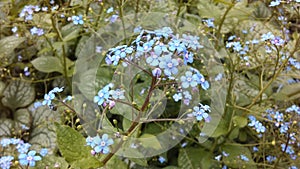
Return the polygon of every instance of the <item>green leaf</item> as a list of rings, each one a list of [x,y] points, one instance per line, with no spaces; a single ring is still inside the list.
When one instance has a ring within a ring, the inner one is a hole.
[[[13,53],[15,48],[19,46],[22,42],[24,42],[26,38],[24,37],[19,37],[12,35],[14,36],[9,36],[5,37],[0,40],[0,59],[1,61],[0,66],[6,66],[10,64],[14,58],[12,54]]]
[[[42,106],[36,109],[33,108],[32,104],[29,108],[31,114],[32,120],[32,125],[30,135],[29,143],[31,143],[33,149],[47,148],[51,150],[50,151],[55,149],[56,147],[57,149],[56,140],[56,136],[55,127],[53,123],[55,122],[59,122],[60,121],[60,117],[59,112],[54,111],[50,110],[47,106]]]
[[[239,116],[235,116],[234,115],[233,120],[234,125],[240,127],[238,128],[242,128],[246,126],[248,122],[248,121],[246,117]]]
[[[229,154],[226,158],[224,155],[223,159],[224,163],[229,167],[236,168],[240,168],[251,169],[251,168],[255,169],[257,168],[254,161],[253,161],[250,150],[248,148],[236,143],[237,144],[231,145],[223,145],[221,150]],[[242,155],[246,156],[249,160],[250,161],[244,161],[240,159],[240,155]]]
[[[100,168],[103,169],[115,169],[113,168],[118,169],[127,169],[127,164],[123,161],[117,156],[113,156],[104,167]]]
[[[69,126],[56,124],[57,143],[60,151],[67,162],[74,162],[82,159],[91,157],[90,150],[89,146],[85,146],[86,142],[84,137],[78,132]]]
[[[199,148],[190,147],[188,148],[183,148],[179,150],[178,163],[178,164],[180,168],[189,169],[208,168],[212,165],[212,160],[209,159],[212,159],[212,154],[204,150]]]
[[[19,109],[14,113],[15,129],[17,125],[20,129],[21,127],[21,125],[25,125],[26,127],[30,127],[31,120],[31,116],[28,110],[26,109]]]
[[[47,57],[39,57],[35,59],[32,61],[31,62],[36,69],[42,72],[49,73],[54,72],[58,72],[63,73],[64,71],[63,66],[59,58],[49,56]]]
[[[9,119],[0,119],[0,137],[11,137],[12,135],[12,131],[14,123],[15,122]]]
[[[156,139],[158,138],[154,135],[145,133],[146,134],[142,134],[139,139],[140,139],[142,146],[146,148],[153,148],[158,150],[162,148],[160,142]]]
[[[280,92],[276,94],[273,94],[275,95],[271,97],[275,99],[275,100],[284,101],[288,101],[296,99],[299,99],[300,97],[300,83],[293,83],[295,84],[285,85],[284,85]]]
[[[102,163],[94,157],[90,156],[89,158],[83,158],[75,161],[71,164],[71,168],[87,169],[94,168],[102,167],[103,165],[103,163]]]
[[[41,161],[37,162],[36,168],[40,168],[41,169],[41,168],[45,169],[43,168],[54,169],[68,169],[69,164],[66,162],[64,158],[51,155],[46,155],[48,156],[43,157]]]
[[[7,106],[14,110],[17,108],[24,107],[30,104],[35,98],[35,91],[31,84],[20,80],[16,80],[11,82],[10,83],[5,89],[3,93],[4,97],[2,100],[2,103]]]

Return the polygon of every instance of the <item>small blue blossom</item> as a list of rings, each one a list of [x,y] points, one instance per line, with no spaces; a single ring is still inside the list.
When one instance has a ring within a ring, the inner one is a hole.
[[[262,35],[261,37],[261,41],[264,41],[273,39],[276,37],[270,32],[267,33]]]
[[[164,52],[169,52],[166,45],[161,42],[159,43],[156,45],[155,45],[153,49],[156,55],[160,55]]]
[[[69,95],[70,96],[68,96],[62,101],[65,102],[70,101],[74,98],[73,97]]]
[[[183,34],[182,37],[182,39],[181,39],[183,43],[187,48],[191,48],[192,50],[196,50],[204,47],[201,45],[200,45],[199,41],[199,37],[195,36],[194,36]]]
[[[18,156],[20,164],[23,166],[25,166],[29,165],[30,167],[34,167],[36,163],[36,161],[40,161],[42,159],[41,157],[36,155],[36,151],[32,150],[33,151],[29,151],[27,154],[23,153],[22,153]]]
[[[96,48],[95,52],[97,53],[101,53],[102,49],[102,46],[96,46]]]
[[[154,52],[150,52],[150,56],[147,57],[146,62],[152,66],[158,66],[159,64],[159,56]]]
[[[125,99],[124,92],[126,91],[119,89],[115,89],[117,90],[110,90],[109,93],[112,97],[114,99]]]
[[[108,13],[108,14],[114,11],[114,8],[113,7],[109,7],[111,8],[107,9],[106,13]]]
[[[197,75],[192,73],[191,71],[187,71],[185,74],[185,76],[181,76],[181,78],[180,78],[182,83],[181,83],[183,88],[187,88],[191,86],[192,87],[196,87],[197,85],[197,81],[198,77]]]
[[[152,70],[152,75],[157,78],[161,76],[162,72],[160,68],[156,68]]]
[[[215,27],[214,22],[214,18],[209,18],[211,19],[206,19],[202,21],[208,26],[206,27],[213,28]]]
[[[220,81],[222,79],[223,75],[222,73],[219,73],[215,78],[214,80],[216,81]]]
[[[45,156],[48,154],[48,149],[46,148],[42,148],[39,153],[40,155],[44,157]]]
[[[292,106],[286,109],[285,111],[288,112],[293,112],[293,111],[297,113],[298,114],[300,114],[300,107],[296,106],[297,105],[292,105]]]
[[[108,101],[109,95],[109,87],[104,87],[103,89],[99,90],[98,95],[94,97],[94,102],[98,104],[98,105],[102,105],[107,99]]]
[[[173,98],[175,102],[177,102],[182,99],[182,93],[177,93],[173,95]]]
[[[266,157],[266,160],[270,163],[271,163],[276,160],[276,156],[270,156],[270,155]]]
[[[16,33],[18,29],[15,25],[11,30],[13,33]]]
[[[10,168],[12,164],[12,160],[15,158],[11,156],[4,156],[0,158],[0,168],[3,169],[10,169]]]
[[[209,122],[210,120],[210,118],[207,112],[211,111],[209,110],[211,109],[208,109],[209,111],[204,110],[208,108],[206,106],[208,105],[205,105],[205,107],[201,104],[202,105],[193,107],[193,111],[194,110],[192,113],[194,117],[195,116],[198,121],[202,121],[200,120],[205,119],[206,122]]]
[[[65,87],[58,88],[60,87],[56,87],[54,88],[49,92],[51,92],[55,93],[62,92],[64,88]]]
[[[274,0],[276,1],[271,1],[270,5],[268,6],[271,7],[272,7],[280,5],[281,1],[282,0]]]
[[[5,138],[3,138],[0,142],[0,143],[2,147],[6,147],[10,145],[11,143],[11,139]]]
[[[169,27],[162,27],[164,28],[160,29],[154,31],[156,36],[161,37],[161,36],[165,38],[168,38],[173,32],[171,28]]]
[[[186,50],[184,50],[182,54],[183,55],[184,63],[186,66],[187,64],[188,63],[193,63],[193,56],[194,54],[193,53]]]
[[[179,65],[178,61],[176,59],[172,59],[171,55],[166,55],[160,58],[160,60],[159,67],[165,70],[164,71],[164,72],[166,76],[171,76],[172,74],[176,75],[178,72],[177,66]]]
[[[116,22],[116,20],[117,20],[119,16],[114,14],[114,15],[111,16],[109,20],[111,24],[112,23]]]
[[[101,138],[100,138],[98,134],[96,137],[94,137],[93,141],[95,145],[94,150],[96,153],[100,153],[107,154],[110,152],[109,146],[113,144],[115,142],[111,139],[109,139],[107,134],[103,134]]]
[[[42,105],[46,105],[51,106],[52,105],[52,101],[55,97],[55,94],[53,92],[49,92],[49,93],[44,95],[44,99],[42,103]]]
[[[38,101],[36,102],[34,102],[34,109],[38,109],[36,108],[43,106],[42,102]]]
[[[294,148],[289,145],[288,146],[285,144],[281,144],[281,150],[284,151],[286,151],[284,152],[291,155],[295,153],[293,149]]]
[[[75,15],[71,17],[71,18],[73,22],[73,24],[77,25],[80,24],[80,25],[84,24],[83,17],[82,15],[78,15],[78,16]]]
[[[245,161],[249,161],[249,158],[248,157],[244,155],[240,155],[241,160]]]
[[[160,163],[164,163],[166,160],[164,157],[160,156],[159,156],[158,160]]]
[[[16,148],[19,153],[27,153],[29,149],[31,146],[31,144],[27,143],[21,143],[17,145]]]
[[[180,41],[176,39],[172,39],[168,44],[169,46],[169,50],[173,52],[174,52],[176,49],[177,53],[184,52],[182,51],[186,50],[186,48],[184,44]]]
[[[41,28],[34,27],[30,29],[31,34],[34,35],[42,36],[44,34],[44,30]]]

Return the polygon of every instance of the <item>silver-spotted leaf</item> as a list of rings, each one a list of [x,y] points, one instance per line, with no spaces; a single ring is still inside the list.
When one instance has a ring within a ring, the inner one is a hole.
[[[20,80],[13,80],[15,81],[11,81],[7,87],[5,89],[3,93],[4,97],[2,100],[2,103],[7,106],[14,110],[17,108],[24,107],[32,103],[35,98],[35,91],[31,84]]]

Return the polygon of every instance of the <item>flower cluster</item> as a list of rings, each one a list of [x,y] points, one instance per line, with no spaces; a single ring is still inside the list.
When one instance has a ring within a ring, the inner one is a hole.
[[[175,80],[179,84],[181,89],[172,97],[176,102],[182,99],[184,92],[188,92],[187,89],[190,88],[196,89],[199,84],[205,91],[209,88],[209,84],[199,70],[190,67],[179,79],[175,78],[182,72],[179,71],[181,67],[185,66],[194,62],[194,52],[204,47],[199,42],[199,37],[183,34],[181,38],[177,35],[174,35],[172,29],[168,27],[162,27],[164,28],[152,31],[139,29],[140,33],[132,43],[130,46],[124,45],[118,46],[110,49],[106,55],[105,60],[107,64],[116,66],[121,62],[123,62],[123,67],[138,60],[144,59],[147,65],[152,69],[151,73],[154,77],[158,78],[162,77],[161,80]],[[187,106],[192,98],[190,95],[186,95],[183,100]],[[102,104],[103,100],[97,98],[97,103],[99,99],[101,102],[97,104]],[[101,90],[101,97],[105,96]]]
[[[98,92],[97,96],[94,97],[94,102],[105,107],[108,103],[109,107],[109,108],[113,108],[115,104],[115,101],[113,100],[124,99],[125,99],[124,93],[125,91],[120,89],[112,90],[111,89],[113,86],[113,84],[111,83],[107,85],[100,90]]]
[[[34,27],[30,29],[31,34],[34,35],[42,36],[44,34],[44,30],[41,28]]]
[[[58,93],[63,91],[63,87],[59,88],[60,87],[56,87],[50,91],[49,92],[49,93],[44,95],[44,99],[42,103],[42,105],[48,105],[51,109],[52,105],[52,101],[55,97],[55,93]]]
[[[93,150],[91,152],[92,156],[93,155],[100,153],[107,154],[110,152],[109,146],[110,146],[115,143],[114,142],[113,139],[109,138],[107,134],[103,134],[101,138],[99,135],[92,137],[88,136],[86,139],[86,145],[87,145],[93,148]]]
[[[73,24],[77,25],[80,24],[78,25],[83,25],[84,24],[83,17],[82,15],[77,15],[79,16],[73,15],[69,20],[73,21]]]
[[[252,115],[248,116],[248,117],[250,121],[250,124],[249,122],[248,126],[253,127],[256,131],[256,132],[260,133],[264,133],[266,130],[265,126],[263,126],[263,125],[260,121],[256,120],[257,119],[253,116]]]
[[[13,145],[14,145],[18,153],[19,153],[18,158],[20,165],[34,167],[36,163],[36,161],[40,161],[42,158],[48,154],[48,150],[46,148],[42,148],[39,152],[39,155],[35,155],[38,153],[34,150],[29,150],[29,149],[31,146],[31,144],[27,143],[26,144],[23,140],[14,138],[3,138],[0,142],[1,146],[5,148],[10,146]],[[15,157],[7,155],[9,156],[4,156],[0,158],[0,167],[3,169],[9,169],[11,166],[14,159],[14,158]]]

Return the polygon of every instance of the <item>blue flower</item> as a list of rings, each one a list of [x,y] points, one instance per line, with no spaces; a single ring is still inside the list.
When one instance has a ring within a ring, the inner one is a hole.
[[[177,66],[179,65],[178,61],[176,59],[172,59],[171,55],[166,55],[160,58],[160,60],[159,67],[165,70],[164,71],[164,72],[166,76],[171,76],[172,74],[176,75],[178,72]]]
[[[276,156],[270,156],[270,155],[266,157],[266,160],[270,163],[271,163],[276,160]]]
[[[159,156],[158,160],[160,163],[164,163],[166,160],[164,157],[160,156]]]
[[[4,156],[0,158],[0,168],[5,169],[10,169],[11,165],[12,165],[12,160],[15,158],[11,156]]]
[[[150,52],[150,56],[147,57],[146,62],[152,66],[158,66],[159,64],[159,56],[154,52]]]
[[[45,156],[48,154],[48,149],[46,148],[42,148],[40,151],[40,155],[44,157]]]
[[[162,72],[160,68],[156,68],[152,70],[152,75],[157,78],[160,77]]]
[[[300,114],[300,107],[296,106],[297,105],[292,105],[292,106],[286,109],[285,111],[288,112],[292,112],[293,111],[297,113],[298,114]]]
[[[73,24],[78,25],[78,24],[82,25],[84,23],[82,15],[74,16],[76,15],[72,16],[72,18]]]
[[[101,139],[98,134],[96,137],[94,137],[93,141],[95,145],[94,150],[96,153],[100,153],[107,154],[110,152],[109,146],[113,144],[115,142],[111,139],[109,139],[107,134],[103,134]]]
[[[97,96],[94,97],[94,102],[98,104],[98,105],[102,105],[109,97],[109,88],[104,87],[104,88],[99,91]]]
[[[249,161],[249,158],[248,157],[244,155],[240,155],[241,160],[245,161]]]
[[[182,83],[181,83],[183,88],[188,88],[189,86],[194,87],[198,86],[197,85],[197,81],[198,77],[197,75],[192,73],[191,71],[187,71],[185,74],[185,76],[181,76],[181,78],[180,78]]]
[[[182,56],[183,54],[184,64],[187,65],[187,63],[193,63],[193,56],[194,54],[193,53],[186,50],[184,50]]]
[[[177,93],[173,95],[173,98],[175,102],[177,102],[182,99],[182,93]]]
[[[159,44],[155,45],[153,49],[156,55],[160,55],[164,52],[168,52],[168,50],[166,46],[166,45],[161,42]]]
[[[42,105],[46,105],[50,106],[52,104],[52,100],[55,98],[55,94],[54,93],[50,91],[49,93],[44,95],[44,99],[42,103]]]
[[[114,15],[111,16],[109,20],[111,24],[112,23],[116,22],[116,20],[117,20],[119,16],[114,14]]]
[[[186,48],[184,44],[180,41],[176,39],[172,39],[168,44],[169,46],[169,50],[173,52],[174,52],[176,49],[177,53],[184,52],[182,51],[186,50]]]
[[[212,28],[216,27],[214,25],[214,19],[212,18],[208,19],[203,20],[204,23],[206,23],[207,27]]]
[[[11,139],[5,138],[3,138],[0,143],[2,147],[6,147],[10,145],[11,143]]]
[[[205,119],[205,121],[209,120],[209,116],[204,109],[199,106],[197,106],[193,107],[193,109],[195,111],[192,112],[193,116],[195,116],[198,121],[200,121],[204,119]]]
[[[109,7],[111,8],[107,9],[106,13],[108,13],[108,14],[114,11],[114,8],[113,7]]]
[[[23,153],[19,155],[19,161],[21,165],[25,166],[29,165],[30,167],[34,167],[36,162],[36,161],[40,161],[42,158],[40,156],[36,156],[36,151],[32,151],[34,150],[30,151],[29,150],[28,154],[23,154]]]
[[[34,35],[42,36],[44,34],[44,30],[41,28],[34,27],[30,29],[31,34]]]
[[[60,87],[56,87],[54,88],[49,92],[51,92],[55,93],[62,92],[64,87],[58,88]]]
[[[280,5],[281,1],[282,0],[274,0],[276,1],[271,1],[270,5],[268,6],[271,7],[272,7]]]
[[[13,33],[16,33],[18,29],[15,25],[11,30]]]
[[[191,48],[192,50],[196,50],[204,47],[201,45],[200,45],[199,41],[199,37],[195,36],[194,36],[183,34],[182,37],[182,41],[187,48]]]
[[[171,28],[169,27],[162,27],[164,28],[160,29],[154,31],[156,36],[160,37],[161,36],[165,37],[163,38],[168,38],[173,32]]]
[[[270,32],[267,33],[262,35],[261,37],[261,41],[265,41],[268,40],[273,39],[276,37]]]
[[[19,153],[27,153],[29,149],[31,146],[32,145],[28,143],[24,143],[23,142],[19,143],[16,147]]]
[[[117,90],[110,90],[109,93],[112,97],[114,99],[125,99],[124,92],[126,91],[119,89],[115,89]]]

